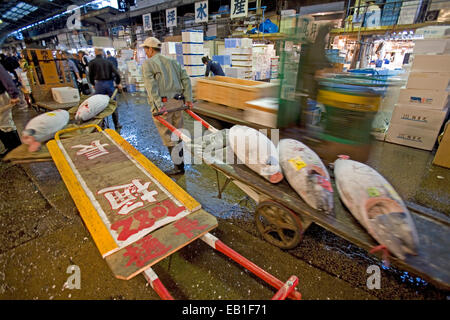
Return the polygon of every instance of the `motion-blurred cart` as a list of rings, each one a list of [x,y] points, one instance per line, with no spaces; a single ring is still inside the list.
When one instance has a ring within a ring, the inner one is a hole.
[[[238,163],[234,153],[228,145],[227,129],[217,130],[190,110],[185,107],[174,110],[184,110],[195,120],[200,122],[211,134],[197,140],[192,140],[160,117],[162,112],[154,114],[159,121],[165,125],[181,139],[195,156],[201,157],[207,165],[216,171],[219,198],[231,181],[256,202],[255,219],[257,229],[265,240],[282,249],[291,249],[299,245],[307,228],[314,223],[367,251],[371,251],[379,245],[343,205],[336,191],[334,195],[334,215],[328,215],[309,207],[289,185],[285,180],[277,184],[273,184],[258,175],[246,166]],[[408,207],[413,217],[419,236],[420,247],[418,256],[408,255],[404,261],[391,255],[390,261],[399,268],[410,272],[446,290],[450,289],[450,270],[447,265],[450,260],[450,253],[448,249],[450,245],[449,237],[442,236],[450,233],[450,219],[443,215],[431,213],[429,209],[420,207],[408,202]],[[222,148],[210,153],[205,151],[208,146],[215,143],[217,147],[223,144]],[[221,184],[219,173],[223,174],[226,179]],[[224,159],[232,160],[231,164],[225,163]]]

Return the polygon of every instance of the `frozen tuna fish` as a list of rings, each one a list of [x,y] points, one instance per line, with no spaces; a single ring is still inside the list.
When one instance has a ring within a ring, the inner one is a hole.
[[[40,149],[41,143],[42,143],[53,138],[56,132],[64,128],[68,124],[69,120],[69,113],[65,110],[60,109],[42,114],[35,117],[28,122],[23,132],[21,138],[23,143],[29,145],[29,151],[34,152]]]
[[[362,163],[344,158],[341,158],[335,161],[334,168],[334,174],[339,195],[343,202],[353,215],[376,241],[387,247],[387,249],[400,259],[405,259],[406,254],[417,255],[418,245],[418,237],[415,225],[410,214],[401,198],[388,181],[376,171],[370,167]]]
[[[108,95],[97,94],[90,97],[81,103],[77,111],[75,116],[75,120],[80,121],[86,121],[91,119],[100,113],[108,106],[110,98]]]
[[[252,170],[271,182],[272,183],[277,183],[281,181],[283,177],[279,163],[277,150],[274,144],[267,137],[267,136],[256,130],[247,126],[235,125],[229,131],[228,137],[230,146],[238,159]]]
[[[303,143],[293,139],[281,139],[278,145],[279,157],[281,167],[284,175],[291,186],[301,197],[308,205],[315,209],[329,213],[333,211],[333,190],[330,181],[330,176],[325,166],[317,154]]]

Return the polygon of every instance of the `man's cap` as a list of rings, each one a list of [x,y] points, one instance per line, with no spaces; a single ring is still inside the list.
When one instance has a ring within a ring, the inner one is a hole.
[[[161,48],[161,43],[157,38],[153,37],[149,37],[145,39],[144,43],[139,46],[142,47],[146,47],[157,48]]]

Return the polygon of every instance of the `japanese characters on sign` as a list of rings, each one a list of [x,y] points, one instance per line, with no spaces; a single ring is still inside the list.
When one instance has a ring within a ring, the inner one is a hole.
[[[117,214],[121,215],[125,215],[138,208],[144,206],[144,201],[151,203],[157,200],[153,197],[159,193],[154,190],[149,191],[148,189],[150,182],[143,183],[142,185],[139,179],[134,179],[130,184],[115,186],[110,187],[99,190],[96,194],[103,194],[113,210],[117,210]]]
[[[147,236],[126,247],[122,257],[127,259],[126,267],[129,267],[134,264],[138,267],[143,267],[152,260],[165,255],[167,253],[172,249],[172,245],[162,242],[156,237],[152,235],[147,235]],[[173,225],[177,231],[172,234],[173,237],[183,237],[183,239],[191,239],[203,232],[211,225],[206,224],[204,225],[199,225],[199,221],[185,217],[173,223]]]
[[[248,0],[231,0],[231,8],[230,15],[231,19],[245,17],[247,17],[248,11]]]
[[[151,13],[147,13],[149,14],[145,14],[141,17],[143,17],[143,27],[144,31],[147,31],[152,30],[152,26]]]
[[[196,2],[195,5],[195,23],[208,22],[208,1],[203,1],[199,2]]]
[[[176,217],[177,215],[185,210],[185,206],[178,206],[171,201],[170,199],[166,199],[149,210],[147,209],[140,210],[129,217],[125,219],[117,221],[111,225],[111,229],[118,232],[117,240],[121,241],[125,241],[133,235],[140,232],[142,230],[147,229],[153,227],[157,220],[168,217]],[[133,228],[131,226],[137,222],[137,226]]]
[[[77,157],[79,155],[84,155],[89,160],[96,158],[109,153],[104,147],[109,145],[107,144],[101,144],[99,140],[95,140],[89,145],[76,145],[71,147],[73,148],[77,148],[81,149],[76,153]]]
[[[190,213],[176,198],[155,179],[139,167],[131,166],[120,174],[116,173],[117,169],[125,166],[130,161],[124,153],[115,145],[105,138],[103,134],[99,132],[82,139],[77,139],[73,144],[68,138],[63,143],[68,147],[71,159],[80,177],[92,194],[92,201],[97,203],[97,212],[106,226],[109,232],[118,245],[122,247],[139,239],[158,228]]]
[[[170,28],[171,27],[176,27],[177,25],[177,9],[176,7],[174,8],[166,9],[166,27]]]
[[[181,218],[171,223],[148,234],[107,257],[106,261],[117,278],[128,280],[140,273],[144,269],[150,267],[161,260],[184,247],[194,240],[205,234],[217,226],[217,219],[210,214],[202,210],[200,210]],[[149,215],[141,213],[144,209],[136,213],[135,218],[139,213],[139,218],[148,222]]]

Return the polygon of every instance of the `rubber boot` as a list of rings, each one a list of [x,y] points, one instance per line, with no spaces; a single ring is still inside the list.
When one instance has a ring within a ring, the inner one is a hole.
[[[179,175],[181,175],[185,173],[184,164],[184,162],[181,162],[181,164],[174,164],[174,169],[173,169],[169,171],[165,171],[166,174],[170,176]],[[172,155],[172,151],[174,147],[168,147],[169,154]],[[181,149],[179,154],[182,159],[183,156],[183,149]]]

